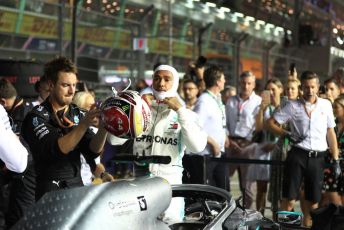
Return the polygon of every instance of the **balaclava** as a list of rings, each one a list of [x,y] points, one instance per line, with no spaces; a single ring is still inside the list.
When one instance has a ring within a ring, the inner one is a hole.
[[[167,97],[173,97],[177,96],[177,91],[179,83],[179,77],[178,73],[175,68],[169,65],[160,65],[155,69],[154,74],[158,71],[163,70],[169,71],[172,73],[173,77],[173,84],[172,88],[165,92],[166,91],[158,91],[153,88],[153,86],[151,87],[153,92],[154,97],[158,100],[162,100]]]

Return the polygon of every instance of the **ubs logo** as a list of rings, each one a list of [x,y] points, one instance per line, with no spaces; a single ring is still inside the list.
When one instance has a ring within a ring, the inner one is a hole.
[[[138,197],[137,197],[139,204],[141,212],[142,211],[148,210],[147,209],[147,204],[144,196],[140,196]]]

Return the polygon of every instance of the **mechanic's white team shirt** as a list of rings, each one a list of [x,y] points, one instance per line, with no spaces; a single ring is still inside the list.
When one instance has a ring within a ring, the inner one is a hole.
[[[190,110],[183,107],[176,112],[174,110],[168,109],[167,105],[153,101],[151,106],[152,116],[152,124],[148,131],[134,140],[133,152],[142,155],[143,151],[147,155],[156,155],[171,156],[171,163],[167,165],[161,164],[151,164],[150,169],[151,173],[157,176],[160,176],[166,179],[172,184],[182,184],[182,173],[183,169],[182,164],[182,158],[186,148],[193,152],[198,152],[204,150],[207,140],[207,135],[201,128],[197,121],[197,115]]]
[[[218,143],[222,152],[224,152],[224,148],[226,136],[226,120],[225,109],[220,97],[215,95],[209,91],[207,91],[202,93],[200,97],[198,98],[194,108],[194,112],[196,112],[199,118],[201,126],[202,126],[204,131],[213,139]],[[209,155],[212,151],[209,145],[201,152],[198,152],[198,154],[203,155]]]
[[[8,169],[15,172],[21,173],[26,169],[28,157],[28,153],[25,147],[21,143],[18,138],[14,133],[11,128],[8,115],[2,105],[0,105],[0,158],[5,164]]]
[[[301,136],[306,136],[306,139],[295,146],[297,146],[306,150],[324,151],[328,148],[326,136],[328,128],[335,128],[335,120],[331,103],[329,100],[317,97],[316,103],[311,106],[311,108],[307,109],[305,101],[302,98],[294,101],[288,101],[286,105],[282,108],[274,113],[273,117],[279,124],[290,123],[291,131],[297,133]]]
[[[239,95],[233,96],[229,98],[226,104],[226,108],[227,128],[229,132],[229,136],[235,137],[239,137],[244,138],[250,141],[252,139],[253,133],[255,129],[255,124],[256,116],[259,110],[259,107],[261,103],[261,97],[252,92],[249,98],[246,100],[241,99]]]

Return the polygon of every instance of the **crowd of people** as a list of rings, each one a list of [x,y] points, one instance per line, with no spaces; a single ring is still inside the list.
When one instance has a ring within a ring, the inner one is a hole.
[[[39,96],[33,103],[22,99],[13,85],[5,79],[0,79],[0,157],[1,161],[0,188],[1,209],[6,228],[11,228],[46,192],[90,185],[95,177],[103,181],[115,181],[114,172],[104,166],[105,159],[120,150],[116,146],[129,145],[128,153],[171,156],[171,164],[151,164],[150,171],[153,175],[162,177],[172,184],[183,184],[183,166],[187,160],[188,182],[209,184],[230,191],[230,178],[237,170],[245,208],[252,208],[255,200],[257,210],[264,214],[267,199],[279,202],[280,209],[290,211],[294,209],[295,200],[300,200],[305,226],[311,226],[310,211],[330,203],[342,205],[344,201],[344,178],[342,171],[344,164],[341,151],[344,147],[344,69],[338,69],[331,78],[324,81],[325,92],[320,92],[320,78],[313,72],[305,70],[298,79],[296,71],[288,74],[288,81],[284,84],[277,78],[268,79],[263,90],[256,89],[256,78],[251,71],[241,72],[237,87],[226,85],[224,69],[214,65],[207,66],[205,58],[200,57],[181,80],[176,69],[170,65],[158,64],[154,66],[153,83],[149,87],[143,80],[137,81],[136,88],[150,107],[152,114],[152,123],[142,136],[128,141],[110,135],[100,119],[101,109],[96,105],[95,95],[85,87],[77,92],[77,68],[68,58],[58,57],[46,63],[43,76],[35,88]],[[161,218],[172,223],[182,220],[184,215],[184,200],[174,200]],[[245,163],[246,159],[277,160],[284,161],[284,167]],[[241,159],[243,163],[228,163],[227,158]],[[213,157],[221,160],[212,161]],[[206,163],[201,165],[199,159]],[[170,141],[163,142],[163,138]]]

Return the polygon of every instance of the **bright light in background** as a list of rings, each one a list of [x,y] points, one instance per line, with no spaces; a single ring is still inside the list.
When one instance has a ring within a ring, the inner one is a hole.
[[[184,4],[185,6],[186,7],[192,9],[194,8],[194,5],[193,0],[186,0],[188,1]]]
[[[264,31],[266,33],[270,33],[271,29],[273,29],[275,26],[273,24],[267,23],[269,24],[266,24]]]
[[[278,36],[280,34],[278,33],[283,33],[284,29],[281,27],[277,26],[276,28],[275,26],[274,35],[274,36]]]
[[[209,7],[214,7],[215,9],[216,5],[217,4],[210,2],[206,2],[206,5]]]
[[[257,20],[255,24],[255,28],[256,30],[260,30],[261,28],[261,26],[265,25],[265,21],[259,20]]]
[[[225,19],[226,16],[225,13],[229,13],[230,11],[230,9],[225,7],[221,7],[220,9],[217,9],[217,13],[218,11],[217,17],[219,17],[221,19]]]
[[[231,12],[230,11],[230,9],[226,7],[220,7],[220,11],[227,13]]]
[[[261,20],[257,20],[257,23],[260,25],[265,25],[265,21]]]
[[[344,40],[340,37],[338,35],[337,40],[337,41],[339,45],[343,45],[344,44]]]
[[[250,16],[246,16],[244,19],[244,24],[245,26],[249,26],[251,21],[254,21],[256,19],[254,17]]]
[[[104,81],[105,79],[105,82],[110,84],[113,83],[121,82],[122,78],[119,77],[115,75],[110,75],[112,76],[105,76]]]
[[[335,47],[331,47],[331,54],[336,56],[341,57],[343,58],[344,56],[344,51],[340,49]]]
[[[217,17],[221,19],[225,19],[225,13],[223,11],[217,10],[218,14],[217,12]]]
[[[208,14],[210,12],[209,7],[208,5],[204,4],[203,3],[203,7],[202,12],[206,14]]]
[[[251,16],[247,16],[246,15],[245,20],[250,21],[254,21],[255,19],[255,18]]]
[[[238,19],[236,15],[235,14],[231,14],[231,20],[233,23],[237,23],[238,21]]]
[[[244,14],[237,12],[236,12],[233,14],[237,17],[244,17]]]
[[[337,28],[333,28],[333,33],[336,34],[338,33],[338,29]]]

